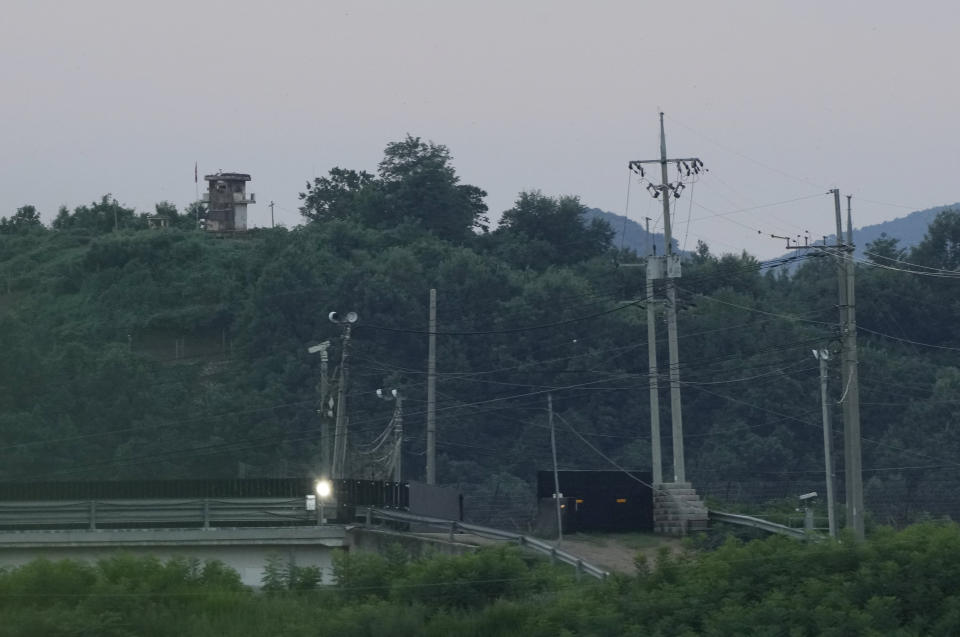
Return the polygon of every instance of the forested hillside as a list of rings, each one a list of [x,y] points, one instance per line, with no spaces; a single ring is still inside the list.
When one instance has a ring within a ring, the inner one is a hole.
[[[351,345],[350,440],[356,450],[374,441],[389,421],[392,407],[374,397],[376,387],[399,388],[405,397],[405,474],[414,480],[423,476],[428,289],[438,290],[438,480],[464,488],[470,518],[521,527],[530,519],[535,470],[550,466],[545,394],[552,393],[557,411],[559,460],[565,468],[650,467],[644,271],[622,265],[637,260],[633,252],[617,253],[608,224],[590,218],[578,198],[526,191],[491,229],[481,188],[460,182],[447,148],[410,137],[388,146],[376,173],[337,168],[308,184],[302,196],[304,224],[292,229],[259,229],[234,237],[218,237],[195,229],[196,208],[179,214],[169,203],[157,204],[173,227],[151,230],[145,214],[125,208],[111,197],[61,213],[46,228],[31,205],[0,221],[0,470],[4,480],[305,475],[317,471],[320,443],[317,386],[321,361],[306,346],[329,338],[333,343],[331,361],[339,360],[339,328],[326,319],[331,310],[360,314]],[[688,476],[711,496],[749,500],[794,494],[823,480],[818,374],[811,349],[836,341],[837,306],[834,257],[810,253],[791,276],[781,260],[763,264],[747,254],[716,256],[702,243],[686,262],[679,286],[679,324]],[[923,241],[906,252],[890,237],[875,241],[857,273],[865,475],[868,508],[882,521],[903,522],[928,511],[960,513],[959,483],[960,333],[955,329],[960,312],[960,213],[940,212]],[[665,464],[669,467],[669,418],[664,414]],[[844,391],[835,368],[830,379],[835,399]],[[664,326],[660,372],[666,377]]]

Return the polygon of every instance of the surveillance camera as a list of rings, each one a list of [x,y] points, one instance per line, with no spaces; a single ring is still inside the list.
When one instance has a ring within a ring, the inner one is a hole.
[[[818,497],[818,493],[816,492],[811,492],[799,496],[799,499],[801,502],[810,500],[814,499]]]

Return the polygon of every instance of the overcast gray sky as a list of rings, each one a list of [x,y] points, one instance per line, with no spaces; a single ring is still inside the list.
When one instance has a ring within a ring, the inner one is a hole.
[[[111,191],[121,202],[145,211],[164,198],[182,207],[194,198],[193,169],[251,172],[258,203],[249,210],[254,225],[269,225],[268,200],[276,201],[278,222],[299,224],[298,195],[307,180],[337,165],[373,171],[386,144],[410,133],[449,146],[461,178],[486,190],[495,217],[524,189],[579,195],[586,204],[621,213],[626,209],[627,160],[657,157],[657,110],[665,110],[669,154],[701,157],[711,171],[677,202],[676,235],[691,248],[701,237],[717,252],[745,249],[764,257],[783,253],[783,244],[766,234],[831,233],[832,202],[823,192],[834,185],[853,195],[856,225],[874,224],[918,209],[960,201],[960,151],[954,121],[960,99],[955,50],[960,5],[955,2],[791,2],[498,1],[219,1],[5,0],[0,28],[0,132],[0,215],[32,202],[50,219],[62,203],[74,208]],[[658,217],[659,207],[634,183],[629,208],[630,218]]]

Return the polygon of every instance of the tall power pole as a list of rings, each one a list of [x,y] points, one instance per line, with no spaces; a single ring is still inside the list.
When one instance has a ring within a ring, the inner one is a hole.
[[[686,482],[683,441],[682,413],[676,307],[676,287],[673,279],[681,277],[681,270],[679,256],[673,253],[669,200],[670,196],[679,197],[685,185],[681,179],[672,184],[668,177],[668,163],[675,163],[680,171],[686,171],[687,175],[700,173],[703,165],[699,158],[667,158],[663,116],[661,111],[660,116],[660,158],[655,160],[630,161],[628,166],[644,177],[643,164],[660,164],[661,180],[659,186],[648,184],[648,189],[655,198],[662,197],[663,206],[665,249],[662,272],[653,271],[656,278],[665,278],[669,358],[674,482],[681,483]],[[647,272],[651,271],[650,264]]]
[[[274,210],[275,202],[271,200],[269,204],[269,206],[271,214],[271,228],[275,227],[274,218]]]
[[[855,537],[861,540],[864,536],[864,513],[859,395],[856,317],[855,312],[855,267],[851,204],[848,194],[847,226],[846,237],[844,233],[839,189],[831,189],[828,194],[833,194],[836,225],[836,242],[835,246],[817,245],[791,245],[787,238],[787,249],[817,249],[832,253],[837,259],[838,298],[841,340],[842,344],[841,369],[841,403],[844,422],[844,455],[846,526],[853,530]]]
[[[861,436],[858,372],[857,330],[855,308],[855,268],[851,202],[851,196],[847,195],[847,239],[844,260],[846,299],[846,318],[842,332],[844,345],[843,350],[845,373],[844,405],[845,427],[844,432],[847,523],[858,539],[864,539],[864,513],[862,471]],[[839,193],[835,192],[836,207],[839,211]],[[842,235],[838,234],[838,240]]]
[[[655,255],[652,249],[648,253],[648,266],[646,270],[646,299],[649,379],[650,419],[652,466],[652,479],[655,486],[663,483],[661,439],[660,434],[659,393],[657,351],[656,346],[656,303],[654,299],[654,273],[651,264]],[[649,218],[646,218],[646,230],[649,239]]]
[[[426,482],[431,485],[436,483],[436,459],[435,455],[436,439],[436,422],[435,418],[436,402],[436,318],[437,300],[436,289],[431,289],[429,297],[428,357],[427,384],[427,404],[426,427],[427,431],[426,452]]]

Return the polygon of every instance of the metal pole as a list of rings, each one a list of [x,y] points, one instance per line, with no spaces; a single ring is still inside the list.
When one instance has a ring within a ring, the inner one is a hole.
[[[269,205],[271,213],[271,228],[275,227],[274,218],[274,201],[271,201]]]
[[[651,267],[653,256],[648,253],[646,288],[647,331],[648,345],[649,389],[651,441],[652,467],[652,479],[655,486],[663,483],[661,442],[660,435],[659,394],[656,337],[656,310],[654,298],[654,281],[652,276]],[[648,236],[649,238],[649,217],[646,222]]]
[[[426,484],[436,484],[436,460],[435,456],[436,436],[436,422],[435,418],[436,396],[436,312],[437,300],[436,289],[431,289],[429,299],[428,365],[427,382],[427,406],[426,427],[427,431],[426,466]]]
[[[849,385],[846,391],[845,403],[849,416],[845,431],[845,449],[848,454],[845,465],[849,497],[847,505],[849,511],[848,526],[852,527],[857,538],[864,539],[864,514],[862,472],[860,412],[859,404],[857,333],[855,309],[855,269],[851,206],[850,201],[851,197],[847,196],[848,203],[847,218],[847,245],[845,258],[846,272],[847,318],[844,334],[844,354],[846,359]]]
[[[826,488],[829,534],[831,538],[836,538],[835,501],[834,490],[834,477],[832,447],[832,436],[831,417],[828,390],[828,369],[829,351],[825,348],[813,353],[819,359],[821,394],[825,466]]]
[[[553,412],[552,393],[547,393],[548,405],[548,416],[550,431],[551,444],[553,463],[553,469],[555,488],[554,496],[556,509],[558,533],[558,542],[562,542],[563,538],[562,510],[561,503],[561,496],[558,473],[555,434]]]
[[[675,285],[669,271],[673,254],[669,203],[670,191],[668,187],[667,160],[663,115],[661,111],[660,118],[661,182],[661,196],[663,200],[664,229],[667,276],[665,281],[667,302],[666,306],[668,334],[670,384],[674,481],[678,483],[686,482],[684,457],[678,344]]]

